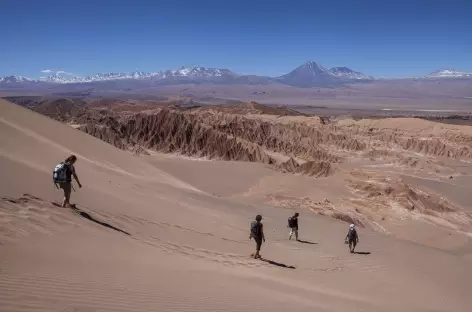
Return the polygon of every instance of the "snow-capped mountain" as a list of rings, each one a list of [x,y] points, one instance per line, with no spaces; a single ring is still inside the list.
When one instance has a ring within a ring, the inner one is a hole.
[[[155,72],[148,72],[138,71],[127,73],[114,72],[110,73],[98,73],[90,76],[80,77],[62,72],[57,72],[47,77],[41,77],[39,81],[19,76],[12,76],[0,77],[0,84],[5,88],[11,87],[16,88],[23,85],[27,87],[41,88],[43,85],[50,89],[53,85],[66,84],[97,83],[97,89],[102,82],[112,81],[121,81],[118,88],[127,88],[138,85],[142,86],[151,85],[149,86],[171,84],[175,85],[193,83],[231,84],[250,85],[264,85],[277,83],[300,87],[325,86],[336,86],[358,82],[373,81],[378,79],[350,69],[346,67],[339,67],[327,68],[313,61],[309,61],[296,68],[287,74],[275,78],[255,75],[238,75],[227,69],[201,67],[197,66],[183,67],[177,69]],[[459,71],[451,69],[443,69],[415,79],[444,79],[451,78],[472,79],[472,73]],[[106,85],[113,88],[113,84]]]
[[[21,83],[30,82],[34,82],[34,80],[21,76],[16,76],[12,75],[10,76],[0,77],[0,83],[10,84]]]
[[[136,72],[126,73],[100,73],[90,76],[83,78],[84,82],[105,81],[113,80],[130,79],[140,79],[149,78],[157,75],[160,73],[154,73],[142,72],[134,71]]]
[[[426,78],[467,78],[472,77],[472,72],[464,72],[458,71],[454,69],[443,69],[436,71],[426,76]]]
[[[345,79],[362,80],[370,80],[374,79],[373,77],[365,75],[362,73],[354,71],[346,67],[334,67],[329,70],[331,74],[339,78]]]
[[[343,84],[347,81],[359,81],[371,78],[361,73],[356,72],[346,67],[336,67],[329,69],[322,66],[313,61],[309,61],[296,68],[296,69],[285,75],[275,78],[252,75],[238,75],[227,69],[211,68],[197,66],[189,67],[182,67],[177,69],[155,72],[143,72],[137,71],[129,73],[100,73],[84,77],[73,76],[69,74],[61,72],[55,73],[47,77],[41,77],[40,82],[58,84],[71,84],[113,81],[123,80],[123,84],[127,80],[141,80],[144,82],[148,81],[152,84],[174,84],[197,83],[236,84],[246,84],[250,85],[279,83],[302,87]]]
[[[197,77],[205,78],[228,76],[236,76],[232,72],[226,69],[209,68],[201,67],[182,67],[176,70],[170,70],[158,72],[137,72],[139,71],[128,73],[100,73],[93,75],[84,77],[72,76],[65,74],[60,74],[56,73],[47,77],[43,77],[41,80],[46,82],[59,83],[81,83],[105,81],[133,79],[144,79],[151,78],[156,80],[169,78],[182,77],[190,77],[188,78]]]
[[[226,75],[231,76],[236,75],[227,69],[208,68],[202,67],[182,67],[176,70],[170,70],[163,72],[163,78],[170,77],[221,77]]]
[[[47,77],[41,78],[41,81],[64,84],[67,83],[81,83],[94,82],[115,80],[132,79],[141,79],[153,77],[159,75],[159,73],[133,72],[129,73],[99,73],[94,75],[83,77],[71,76],[67,74],[62,74],[56,73]]]
[[[328,69],[312,61],[310,61],[303,64],[287,74],[276,78],[276,79],[285,84],[297,86],[308,86],[332,82],[335,78]]]
[[[321,65],[320,65],[313,61],[308,61],[295,69],[290,73],[294,73],[302,75],[311,76],[329,76],[331,75],[329,69],[326,68]]]
[[[297,86],[303,86],[324,85],[322,84],[333,85],[343,83],[352,80],[371,80],[372,78],[359,72],[356,72],[346,67],[336,67],[328,69],[320,65],[313,61],[309,61],[301,65],[291,72],[287,74],[277,78],[280,81],[287,84]]]
[[[77,78],[75,77],[71,77],[61,74],[53,74],[47,77],[42,77],[41,76],[40,81],[46,82],[57,83],[67,83],[73,81],[74,78]]]

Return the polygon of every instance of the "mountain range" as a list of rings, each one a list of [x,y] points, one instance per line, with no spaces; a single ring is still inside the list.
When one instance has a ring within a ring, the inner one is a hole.
[[[129,73],[100,73],[84,77],[73,76],[69,74],[57,73],[35,80],[20,76],[10,76],[0,77],[0,86],[31,86],[65,84],[85,84],[115,81],[144,81],[156,85],[174,85],[190,83],[237,84],[272,84],[276,83],[299,87],[332,86],[362,82],[368,82],[386,79],[377,78],[354,71],[346,67],[340,67],[326,68],[312,60],[301,65],[287,74],[277,77],[271,77],[252,75],[239,75],[227,69],[200,67],[182,67],[178,69],[155,72],[145,72],[137,71]],[[447,78],[472,79],[472,73],[457,71],[453,69],[443,69],[424,76],[413,79],[440,79]]]

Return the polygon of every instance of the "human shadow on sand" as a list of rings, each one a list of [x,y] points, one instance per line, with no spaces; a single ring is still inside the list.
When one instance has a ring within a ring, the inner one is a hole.
[[[72,204],[70,208],[72,210],[76,213],[80,215],[82,217],[95,223],[100,225],[125,234],[131,236],[131,234],[125,231],[113,226],[109,224],[98,220],[93,217],[88,213],[80,209],[74,204]],[[56,206],[62,207],[62,206],[56,203],[52,203]]]
[[[280,267],[291,269],[297,269],[293,266],[291,266],[281,263],[271,260],[263,258],[260,258],[260,260],[270,264],[273,265]]]
[[[318,243],[305,240],[300,240],[299,238],[298,242],[306,244],[318,244]]]
[[[354,254],[366,255],[370,255],[372,253],[370,252],[364,252],[360,251],[362,252],[355,251]]]

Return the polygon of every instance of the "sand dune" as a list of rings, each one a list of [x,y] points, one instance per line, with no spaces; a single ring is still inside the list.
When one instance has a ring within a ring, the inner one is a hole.
[[[470,263],[472,251],[466,242],[451,250],[434,248],[381,234],[368,227],[359,228],[361,242],[357,250],[365,254],[350,254],[343,243],[347,222],[302,210],[300,222],[300,234],[305,243],[287,240],[286,220],[292,211],[266,203],[268,188],[275,195],[292,188],[291,195],[298,198],[316,189],[320,198],[336,192],[340,196],[351,194],[349,188],[339,188],[340,182],[348,176],[362,178],[349,170],[348,164],[332,162],[342,171],[320,179],[279,172],[255,163],[208,162],[155,154],[137,157],[84,132],[3,100],[0,104],[0,168],[3,178],[0,183],[0,311],[246,311],[251,309],[273,311],[469,311],[471,303],[469,291],[472,274]],[[77,209],[60,208],[61,194],[51,183],[51,171],[55,164],[73,152],[79,157],[76,167],[84,186],[71,195]],[[249,223],[256,213],[263,214],[267,240],[261,252],[267,261],[250,259],[255,244],[247,239]],[[356,153],[362,144],[350,144],[356,139],[341,135],[344,141],[328,152],[344,158],[343,152]],[[140,127],[123,128],[140,142],[152,142],[152,135],[143,140]],[[319,204],[339,208],[338,200],[332,198]],[[237,131],[235,126],[221,126],[219,132]],[[181,123],[196,117],[175,115]],[[336,136],[323,134],[319,141],[333,140]],[[359,183],[356,188],[365,190],[365,184]],[[242,151],[249,146],[241,143]]]

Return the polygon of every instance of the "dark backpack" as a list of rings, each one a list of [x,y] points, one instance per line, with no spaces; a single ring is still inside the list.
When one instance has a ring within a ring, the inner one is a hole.
[[[57,164],[54,169],[53,172],[53,182],[54,184],[59,183],[67,182],[67,170],[69,170],[69,169],[68,165],[63,162],[62,162],[58,164]]]
[[[251,222],[251,236],[254,237],[260,237],[261,235],[261,223],[255,220]]]
[[[288,226],[291,228],[295,227],[295,221],[294,217],[289,217],[288,220]]]
[[[356,229],[349,229],[348,233],[348,237],[351,241],[351,239],[355,239],[357,237],[357,233]]]

